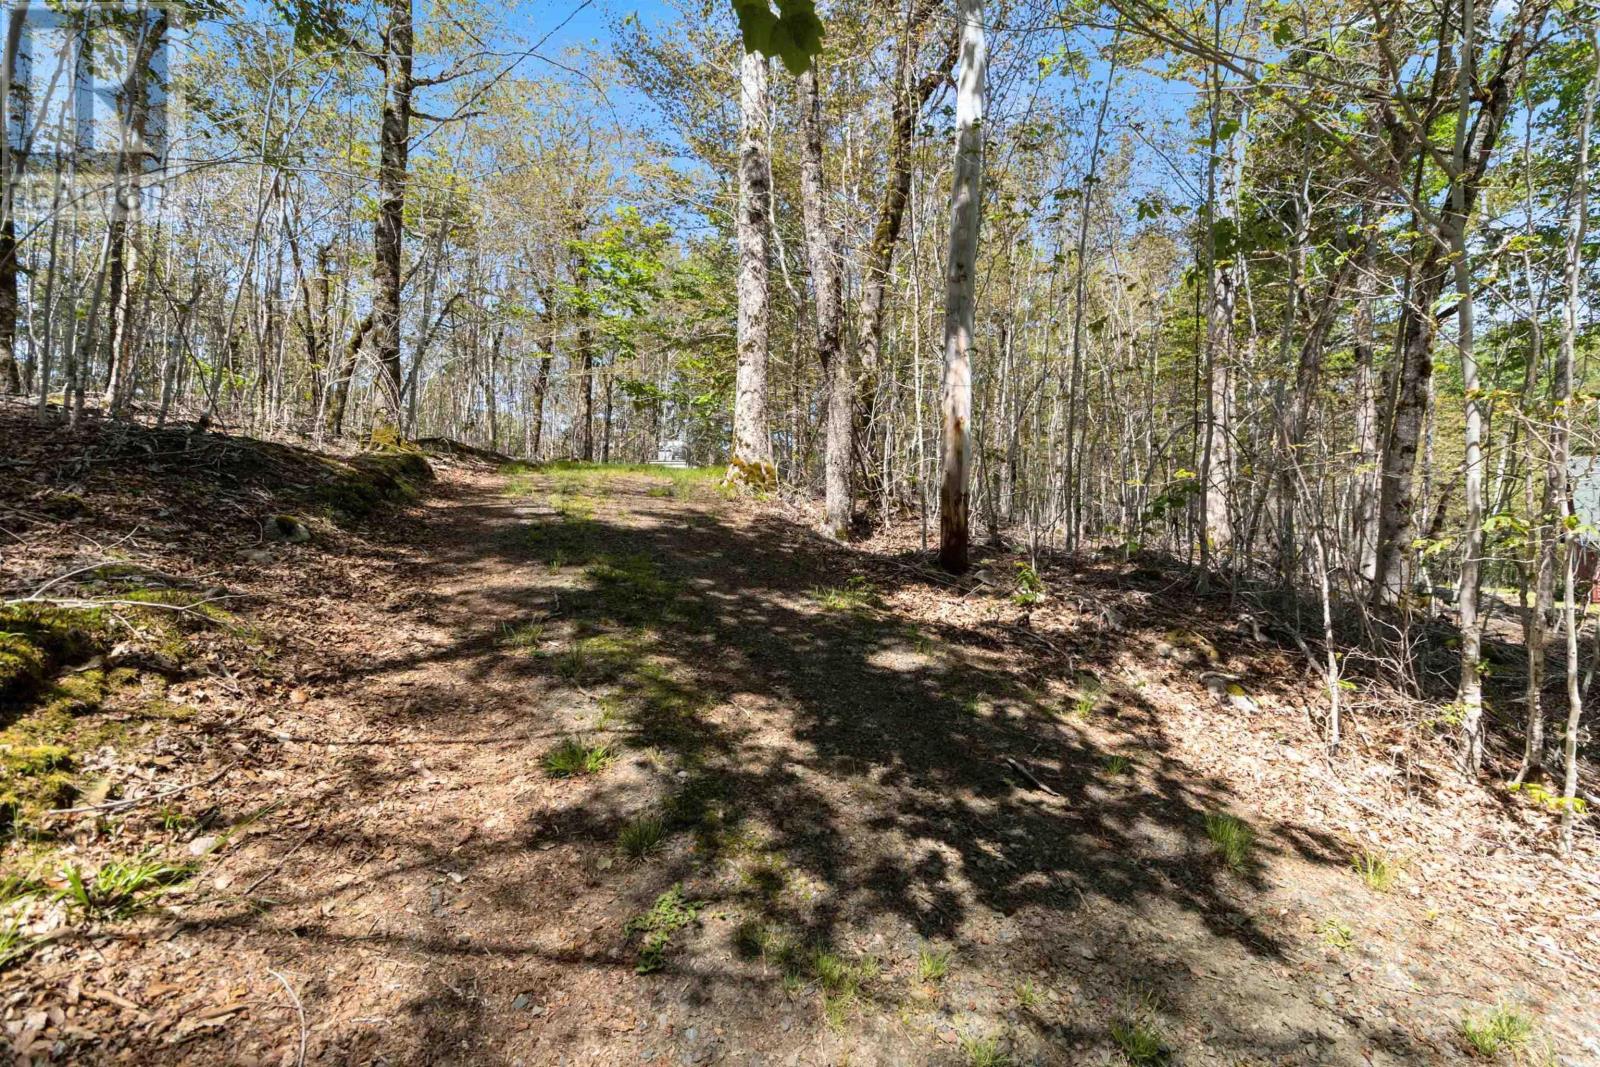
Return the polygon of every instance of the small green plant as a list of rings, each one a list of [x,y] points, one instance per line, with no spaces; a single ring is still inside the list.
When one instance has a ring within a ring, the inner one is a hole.
[[[1587,803],[1583,797],[1568,798],[1551,791],[1541,783],[1535,782],[1509,783],[1506,787],[1509,792],[1523,795],[1532,803],[1552,812],[1560,812],[1570,807],[1575,814],[1581,815],[1586,813]]]
[[[823,949],[813,950],[809,961],[811,973],[822,993],[824,1017],[830,1027],[839,1030],[855,1007],[864,985],[878,976],[879,968],[876,958],[868,957],[854,963],[839,954]]]
[[[635,970],[640,974],[647,974],[661,969],[665,964],[666,951],[674,934],[695,921],[703,902],[685,899],[681,882],[659,896],[651,908],[630,920],[624,929],[629,935],[641,935],[641,945]]]
[[[1364,848],[1352,857],[1351,864],[1352,869],[1369,888],[1377,892],[1386,892],[1393,886],[1398,870],[1398,864],[1383,853],[1372,849]]]
[[[110,916],[124,915],[137,910],[154,897],[187,881],[196,869],[193,863],[171,864],[155,859],[147,851],[130,860],[109,860],[88,877],[76,864],[62,871],[68,884],[58,894],[83,913]]]
[[[1076,697],[1073,701],[1069,714],[1073,718],[1079,720],[1086,720],[1093,714],[1096,704],[1095,698],[1087,693]]]
[[[1524,1047],[1533,1035],[1533,1023],[1527,1016],[1514,1008],[1501,1004],[1486,1013],[1465,1015],[1459,1025],[1459,1031],[1464,1042],[1475,1054],[1487,1058],[1496,1057],[1502,1050],[1515,1051]]]
[[[1014,602],[1020,606],[1032,606],[1042,602],[1045,598],[1046,592],[1044,583],[1034,567],[1029,562],[1019,561],[1015,564],[1017,572],[1015,589],[1012,598]]]
[[[1241,871],[1247,866],[1256,837],[1255,832],[1244,822],[1235,816],[1225,813],[1209,813],[1205,819],[1206,831],[1214,849],[1230,869]]]
[[[587,744],[578,738],[568,737],[562,741],[543,758],[543,767],[550,776],[560,778],[596,774],[604,770],[615,759],[614,754],[608,746],[601,744]]]
[[[942,981],[948,975],[952,957],[951,950],[939,951],[928,945],[922,945],[919,950],[917,973],[919,981],[926,983]]]
[[[876,606],[878,597],[875,587],[864,577],[857,575],[850,578],[841,587],[823,587],[812,590],[812,595],[825,610],[843,612],[861,612]]]
[[[1005,1051],[1000,1040],[994,1037],[979,1037],[970,1035],[962,1038],[961,1043],[962,1052],[969,1067],[1008,1067],[1012,1062],[1010,1055]]]
[[[1320,941],[1328,947],[1340,950],[1348,949],[1354,945],[1354,931],[1349,925],[1336,917],[1328,917],[1318,923],[1316,928]]]
[[[14,960],[26,954],[32,946],[32,942],[24,935],[20,922],[7,921],[0,924],[0,970],[2,970]]]
[[[1125,1018],[1113,1022],[1110,1029],[1111,1036],[1125,1060],[1132,1067],[1159,1067],[1169,1062],[1171,1051],[1158,1027],[1149,1018]]]
[[[0,907],[37,895],[45,890],[43,883],[33,876],[17,872],[0,875]]]
[[[643,859],[660,847],[664,834],[664,822],[659,816],[645,815],[632,820],[621,829],[618,836],[618,846],[628,856],[635,859]]]
[[[1041,993],[1030,979],[1024,979],[1016,985],[1015,991],[1019,1008],[1028,1011],[1037,1011],[1042,1004],[1043,999]]]
[[[545,626],[541,623],[525,623],[520,625],[503,624],[500,631],[498,642],[501,647],[522,651],[536,651],[544,640]]]
[[[1106,758],[1105,767],[1108,774],[1115,777],[1119,777],[1128,773],[1132,766],[1131,762],[1127,757],[1120,755],[1111,755]]]

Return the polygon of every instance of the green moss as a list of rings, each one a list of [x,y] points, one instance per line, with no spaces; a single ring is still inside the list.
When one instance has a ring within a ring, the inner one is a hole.
[[[66,746],[45,744],[20,746],[10,745],[0,746],[0,771],[13,777],[31,777],[44,775],[53,771],[68,769],[73,765],[72,753]]]
[[[0,701],[25,698],[37,689],[63,663],[89,656],[107,643],[107,623],[103,613],[96,610],[63,609],[40,605],[18,604],[0,610]]]
[[[417,499],[420,485],[432,480],[434,471],[422,454],[414,451],[385,450],[362,454],[347,464],[336,464],[331,478],[310,493],[310,502],[340,521],[355,522],[365,520],[384,508]]]

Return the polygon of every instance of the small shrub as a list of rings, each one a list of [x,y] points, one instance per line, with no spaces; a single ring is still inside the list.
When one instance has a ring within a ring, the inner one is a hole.
[[[1459,1030],[1465,1044],[1477,1055],[1488,1058],[1498,1055],[1503,1050],[1514,1051],[1526,1046],[1533,1033],[1533,1022],[1518,1010],[1503,1004],[1481,1015],[1468,1014],[1460,1021]]]
[[[594,774],[603,771],[615,758],[610,748],[604,744],[589,745],[579,739],[568,737],[561,742],[543,758],[543,765],[547,773],[553,777],[562,778]]]
[[[618,836],[618,846],[628,856],[635,859],[642,859],[659,848],[664,836],[664,822],[659,816],[647,815],[632,820],[621,829]]]
[[[666,951],[674,934],[695,921],[703,902],[685,899],[681,882],[660,895],[650,909],[631,919],[625,927],[626,933],[641,935],[641,945],[635,970],[640,974],[647,974],[661,969],[665,964]]]
[[[1255,832],[1244,822],[1235,816],[1224,813],[1211,813],[1206,816],[1205,823],[1207,835],[1217,853],[1231,870],[1240,871],[1247,866],[1256,837]]]
[[[924,983],[941,981],[948,975],[952,956],[951,950],[938,951],[924,944],[919,950],[917,969],[918,979]]]
[[[1363,849],[1352,857],[1351,864],[1353,870],[1370,889],[1379,892],[1386,892],[1393,886],[1398,870],[1398,864],[1381,852],[1370,849]]]
[[[1019,561],[1016,564],[1017,573],[1015,590],[1011,599],[1020,606],[1035,606],[1045,599],[1046,592],[1044,583],[1034,567],[1027,562]]]

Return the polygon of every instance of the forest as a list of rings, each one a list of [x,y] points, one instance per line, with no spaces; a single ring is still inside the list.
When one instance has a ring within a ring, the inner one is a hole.
[[[1600,598],[1600,234],[1592,230],[1600,12],[1591,0],[638,0],[374,0],[5,0],[0,175],[0,947],[4,1041],[20,1063],[1445,1063],[1599,1064],[1600,775],[1594,727]]]

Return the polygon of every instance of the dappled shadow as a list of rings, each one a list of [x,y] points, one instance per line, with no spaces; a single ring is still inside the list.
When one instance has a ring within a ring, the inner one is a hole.
[[[1296,958],[1279,922],[1250,904],[1268,885],[1265,868],[1280,848],[1316,865],[1343,866],[1348,853],[1327,835],[1280,821],[1232,868],[1216,854],[1206,824],[1236,800],[1227,783],[1188,763],[1168,737],[1160,710],[1133,687],[1110,684],[1094,699],[1094,728],[1075,718],[1060,679],[1116,675],[1116,646],[1102,633],[1069,634],[1070,663],[1057,644],[1010,641],[959,614],[914,625],[882,603],[901,594],[952,596],[945,583],[917,567],[834,546],[772,513],[717,514],[621,479],[596,488],[593,513],[565,515],[530,501],[465,497],[440,510],[425,542],[409,551],[430,595],[417,614],[449,626],[451,640],[375,656],[338,683],[349,694],[384,689],[371,738],[343,738],[348,752],[404,729],[396,745],[489,746],[525,741],[541,751],[575,730],[555,709],[578,700],[601,710],[590,730],[619,748],[626,768],[561,790],[561,804],[516,814],[513,836],[465,838],[378,827],[318,835],[310,855],[400,856],[371,866],[361,886],[279,894],[286,914],[450,870],[482,882],[473,914],[456,920],[434,900],[435,922],[390,933],[382,922],[356,939],[443,960],[466,956],[538,960],[541,967],[592,967],[629,981],[638,945],[614,924],[581,950],[505,933],[553,904],[535,885],[509,884],[500,872],[529,856],[576,864],[613,848],[620,827],[642,808],[659,811],[668,843],[653,862],[614,881],[632,912],[678,881],[743,920],[720,945],[735,961],[726,971],[686,950],[667,959],[666,972],[695,979],[683,1003],[704,1006],[733,990],[758,1001],[786,969],[820,982],[800,953],[856,946],[901,955],[931,941],[958,946],[971,965],[1007,983],[1035,974],[1110,994],[1135,989],[1207,1021],[1210,1048],[1260,1055],[1300,1055],[1335,1038],[1285,1023],[1269,1034],[1257,1022],[1295,998],[1277,975]],[[1103,1039],[1116,1007],[1062,1012],[1021,1024],[1057,1054]],[[300,921],[288,929],[249,904],[208,917],[202,926],[278,932],[299,942],[352,943],[343,926]],[[1328,1020],[1348,1037],[1418,1062],[1433,1055],[1408,1031]],[[402,788],[404,774],[364,751],[345,759],[343,788]],[[418,996],[423,1011],[444,995],[452,1018],[439,1040],[470,1043],[482,1005],[436,989]],[[464,712],[463,690],[525,693],[524,704],[482,716]],[[763,937],[758,950],[737,951],[744,936]]]

